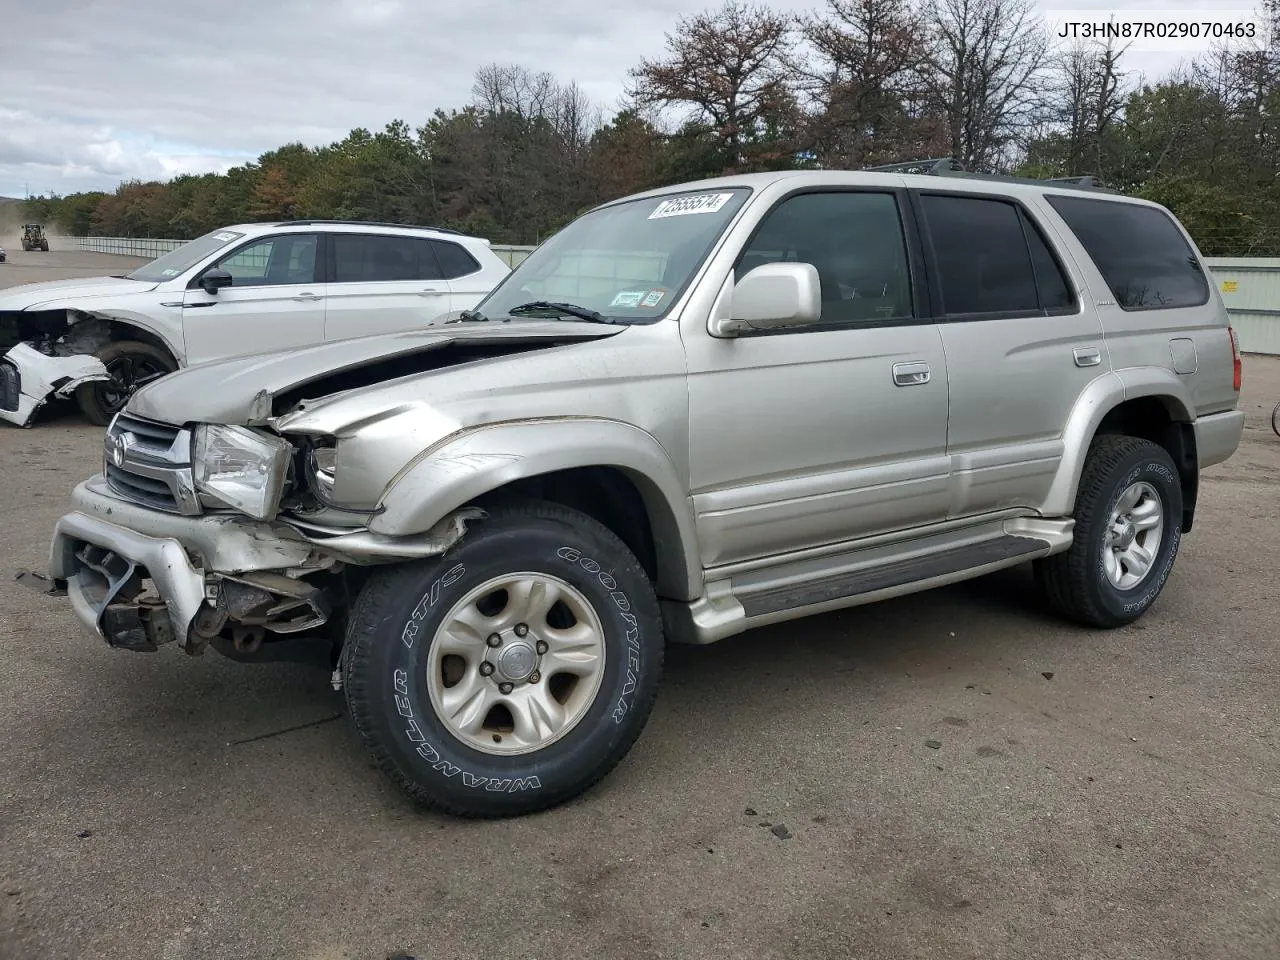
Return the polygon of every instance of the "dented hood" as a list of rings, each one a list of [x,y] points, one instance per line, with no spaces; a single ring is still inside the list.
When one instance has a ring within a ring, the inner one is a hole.
[[[48,304],[55,304],[59,306],[68,301],[114,296],[123,293],[135,293],[144,292],[154,288],[157,284],[118,277],[96,277],[53,281],[25,284],[0,291],[0,311],[17,311],[29,309],[39,309]]]
[[[582,322],[533,320],[456,323],[424,330],[329,342],[309,347],[212,362],[182,369],[146,386],[132,397],[127,412],[154,421],[176,424],[199,422],[247,425],[264,423],[302,399],[314,399],[464,363],[616,335],[627,328]]]

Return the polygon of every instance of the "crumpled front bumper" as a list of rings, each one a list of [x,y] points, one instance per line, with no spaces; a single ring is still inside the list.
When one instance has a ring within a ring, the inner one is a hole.
[[[240,574],[300,567],[314,554],[312,544],[286,538],[278,526],[225,515],[188,517],[138,507],[115,496],[100,474],[77,486],[71,495],[75,509],[58,520],[51,546],[49,576],[56,582],[65,582],[67,596],[78,618],[92,632],[114,646],[149,651],[175,639],[182,648],[190,649],[192,623],[205,605],[208,574]],[[138,583],[149,579],[155,589],[140,597],[132,596]]]
[[[49,398],[70,396],[81,383],[111,379],[106,368],[97,357],[87,355],[49,356],[24,343],[20,343],[11,348],[0,360],[0,419],[21,426],[26,426],[34,414]]]

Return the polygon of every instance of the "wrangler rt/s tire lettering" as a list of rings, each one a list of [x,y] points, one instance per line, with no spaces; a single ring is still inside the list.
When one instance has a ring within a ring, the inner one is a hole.
[[[420,803],[464,816],[496,817],[528,813],[559,804],[583,792],[606,775],[628,752],[649,718],[662,669],[663,637],[656,595],[639,562],[616,536],[588,516],[556,505],[533,503],[496,507],[442,558],[383,569],[372,575],[353,606],[343,658],[346,696],[354,724],[382,769]]]
[[[1134,622],[1156,601],[1172,569],[1181,537],[1183,503],[1181,482],[1171,456],[1154,442],[1134,437],[1107,435],[1094,439],[1080,483],[1074,516],[1076,523],[1072,547],[1066,552],[1035,562],[1035,575],[1050,607],[1059,615],[1091,627],[1114,628]]]

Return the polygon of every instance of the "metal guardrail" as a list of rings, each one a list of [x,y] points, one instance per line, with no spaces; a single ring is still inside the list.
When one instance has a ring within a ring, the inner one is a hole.
[[[188,241],[160,238],[71,237],[50,237],[53,244],[63,249],[74,248],[92,252],[139,257],[153,259],[180,247]],[[518,265],[534,250],[535,246],[511,245],[491,245],[492,251],[511,267]]]
[[[1280,355],[1280,258],[1235,258],[1217,257],[1206,259],[1240,340],[1241,350],[1250,353]],[[179,247],[187,241],[155,238],[140,239],[101,237],[50,237],[51,243],[61,249],[76,248],[92,252],[154,258]],[[492,245],[491,249],[513,269],[537,247],[520,245]],[[595,278],[590,265],[583,264],[579,271],[579,284]]]

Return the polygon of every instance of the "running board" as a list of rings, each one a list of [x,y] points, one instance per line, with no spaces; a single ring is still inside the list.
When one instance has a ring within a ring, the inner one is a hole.
[[[957,583],[1064,551],[1072,544],[1074,523],[1071,519],[995,518],[958,529],[940,526],[905,540],[875,541],[836,552],[798,554],[750,569],[708,571],[703,594],[693,602],[661,601],[667,638],[674,643],[709,644],[748,630]]]
[[[839,574],[810,582],[769,589],[739,597],[745,617],[755,618],[793,609],[815,606],[943,577],[1045,554],[1049,547],[1047,541],[1021,536],[1006,536],[961,546],[938,552],[901,560],[869,569]]]

